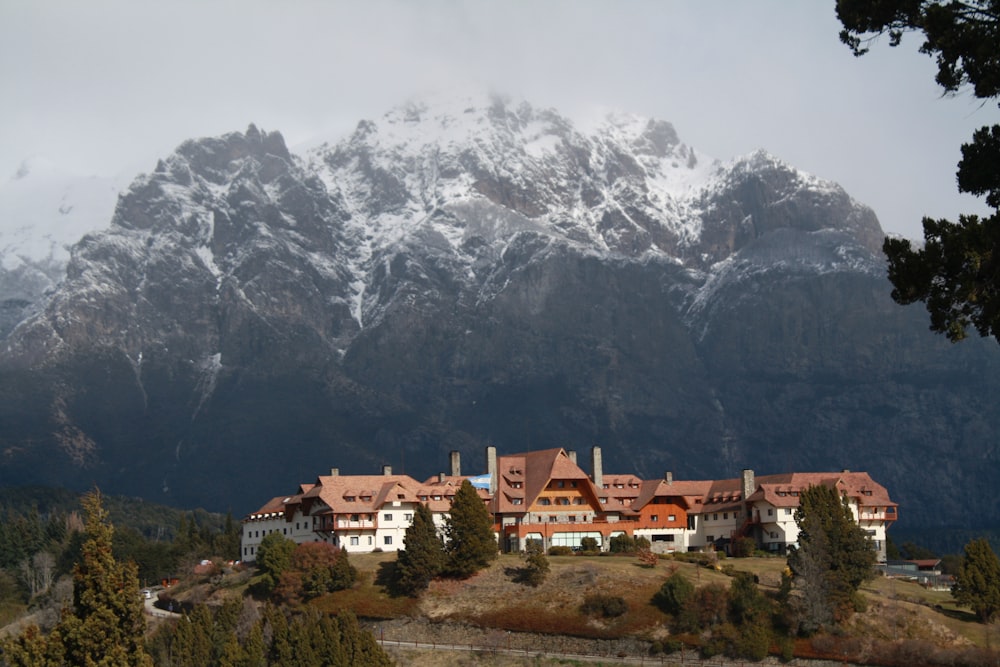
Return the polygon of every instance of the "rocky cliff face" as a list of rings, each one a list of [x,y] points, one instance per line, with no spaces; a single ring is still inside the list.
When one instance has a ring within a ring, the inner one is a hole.
[[[7,335],[0,361],[0,483],[30,482],[90,485],[182,504],[247,511],[265,495],[338,465],[344,472],[370,472],[383,462],[422,478],[443,469],[450,449],[462,450],[471,473],[487,443],[506,451],[602,444],[607,469],[655,477],[670,469],[679,477],[734,476],[745,466],[763,472],[850,468],[870,470],[904,506],[903,519],[941,525],[984,525],[1000,521],[1000,504],[987,491],[1000,476],[994,439],[1000,416],[993,404],[1000,351],[977,340],[953,347],[927,332],[922,312],[892,305],[878,249],[882,235],[874,215],[836,186],[797,171],[762,152],[728,164],[714,163],[683,143],[668,123],[619,116],[584,131],[552,111],[495,99],[406,106],[359,125],[351,136],[298,157],[289,153],[280,135],[258,130],[187,142],[122,195],[109,230],[84,237],[74,248],[65,278],[40,310]]]

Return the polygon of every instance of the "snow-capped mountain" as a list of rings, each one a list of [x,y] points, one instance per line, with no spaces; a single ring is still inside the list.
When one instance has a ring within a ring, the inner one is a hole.
[[[0,182],[0,336],[4,336],[19,322],[32,313],[45,292],[53,287],[62,279],[70,253],[69,247],[87,233],[107,227],[121,186],[115,179],[93,176],[83,176],[65,171],[44,158],[31,158],[23,161],[16,172]]]
[[[361,472],[388,461],[429,476],[452,448],[475,454],[488,442],[511,452],[541,446],[583,447],[599,441],[617,468],[654,476],[666,468],[691,476],[720,476],[748,467],[769,470],[865,467],[906,500],[909,476],[922,466],[901,456],[902,449],[935,433],[931,451],[978,452],[976,443],[942,435],[953,418],[987,434],[1000,425],[1000,414],[982,399],[994,390],[972,382],[966,404],[947,412],[926,389],[964,367],[993,368],[1000,360],[992,345],[947,346],[923,331],[921,313],[893,306],[878,249],[882,234],[874,214],[835,184],[807,175],[763,151],[723,164],[684,144],[670,123],[620,114],[583,129],[555,111],[497,97],[412,102],[359,125],[351,135],[292,155],[279,133],[257,129],[186,142],[123,192],[107,229],[87,234],[75,245],[62,283],[8,334],[0,358],[0,420],[13,425],[0,434],[0,482],[15,480],[83,484],[187,503],[244,507],[269,480],[306,478],[332,465]],[[997,455],[987,454],[984,462],[953,478],[967,487],[987,483],[997,471]],[[876,438],[891,456],[870,457]],[[950,510],[938,502],[935,521]]]

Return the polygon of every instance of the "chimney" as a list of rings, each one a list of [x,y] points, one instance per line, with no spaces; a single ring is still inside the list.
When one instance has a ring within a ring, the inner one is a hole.
[[[456,450],[452,450],[450,453],[450,461],[451,475],[457,477],[461,476],[461,471],[460,452]]]
[[[603,488],[603,474],[602,455],[600,447],[596,445],[592,447],[592,479],[594,484],[598,489]]]
[[[446,475],[443,471],[438,474],[438,482],[443,484],[444,483],[446,479]]]
[[[756,490],[754,471],[751,469],[744,469],[742,472],[742,492],[744,501],[748,499]]]
[[[496,449],[493,445],[486,448],[487,470],[490,477],[490,495],[495,496],[497,492],[497,486],[498,482],[497,473],[497,458]]]
[[[666,471],[664,474],[664,480],[668,485],[672,485],[673,481],[673,475],[671,471]]]
[[[391,476],[392,474],[392,469],[391,465],[383,465],[383,473],[382,471],[383,476]]]
[[[571,462],[575,464],[577,464],[577,454],[575,450],[567,450],[567,455]]]
[[[334,477],[339,476],[339,468],[333,466],[330,470],[330,476]]]

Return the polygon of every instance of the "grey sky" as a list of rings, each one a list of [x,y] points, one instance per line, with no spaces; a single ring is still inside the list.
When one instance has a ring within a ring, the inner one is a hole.
[[[969,95],[941,99],[931,59],[916,52],[917,35],[909,35],[903,48],[891,49],[884,42],[858,60],[839,41],[833,1],[614,1],[400,2],[149,0],[0,0],[0,179],[13,174],[24,157],[43,156],[71,170],[108,175],[149,169],[184,139],[244,129],[249,122],[283,133],[290,145],[344,135],[361,119],[375,117],[420,91],[489,86],[575,117],[591,116],[598,107],[618,109],[672,121],[683,141],[723,161],[761,147],[806,172],[840,182],[855,198],[874,207],[885,229],[917,238],[921,215],[955,218],[958,213],[985,210],[977,199],[957,196],[953,179],[961,145],[978,126],[1000,121],[995,103],[983,105]]]

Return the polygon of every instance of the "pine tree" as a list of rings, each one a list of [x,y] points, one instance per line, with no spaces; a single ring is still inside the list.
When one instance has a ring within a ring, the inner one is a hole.
[[[969,606],[983,623],[991,623],[1000,613],[1000,560],[984,537],[967,543],[964,552],[964,558],[958,572],[955,576],[956,582],[951,591],[957,602]]]
[[[846,500],[842,499],[835,488],[824,486],[811,486],[800,494],[800,506],[796,511],[795,518],[799,529],[798,546],[788,557],[788,564],[796,578],[796,583],[803,591],[806,605],[803,619],[805,627],[827,625],[831,620],[841,620],[849,616],[856,602],[856,593],[862,583],[874,576],[874,568],[877,556],[867,535],[854,521],[853,514]]]
[[[427,588],[431,580],[440,574],[444,566],[444,549],[436,529],[430,509],[424,504],[419,504],[415,511],[411,525],[407,528],[404,540],[405,548],[397,554],[396,567],[396,585],[401,592],[414,597]]]
[[[73,611],[62,619],[57,627],[69,664],[113,666],[152,665],[151,659],[145,651],[144,642],[145,622],[136,564],[118,562],[112,554],[113,527],[108,521],[107,512],[103,509],[100,491],[95,491],[84,496],[82,503],[86,513],[86,540],[83,545],[81,561],[75,566],[74,577]]]
[[[458,578],[468,577],[491,563],[497,556],[498,548],[489,511],[475,489],[468,480],[464,480],[454,497],[449,516],[446,521],[446,531],[447,541],[445,549],[447,557],[447,571]]]

